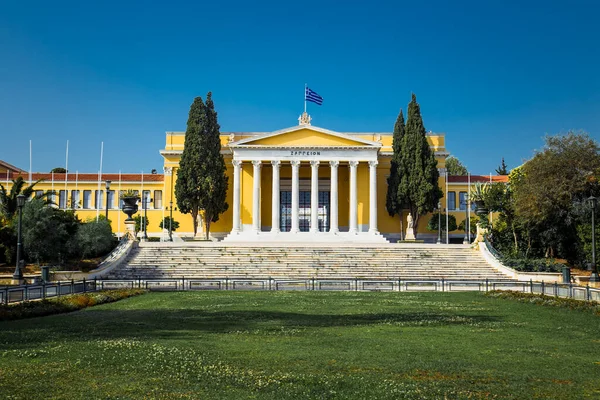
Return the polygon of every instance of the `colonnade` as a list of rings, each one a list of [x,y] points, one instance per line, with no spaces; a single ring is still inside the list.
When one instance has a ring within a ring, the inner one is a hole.
[[[330,235],[339,233],[338,214],[338,169],[341,161],[328,161],[331,173],[330,206]],[[280,233],[280,174],[281,160],[270,160],[273,169],[272,190],[272,214],[271,233]],[[354,234],[358,233],[357,170],[360,161],[350,160],[348,164],[350,175],[350,198],[349,233]],[[260,232],[261,173],[262,161],[252,160],[253,170],[252,230],[256,233]],[[369,233],[377,234],[377,175],[376,170],[378,161],[368,161],[369,167]],[[233,199],[233,233],[241,232],[241,176],[242,160],[233,160],[234,172]],[[290,161],[292,169],[291,233],[299,233],[299,169],[301,164],[301,160],[294,160]],[[321,161],[310,161],[311,171],[311,208],[310,233],[318,233],[318,172]]]

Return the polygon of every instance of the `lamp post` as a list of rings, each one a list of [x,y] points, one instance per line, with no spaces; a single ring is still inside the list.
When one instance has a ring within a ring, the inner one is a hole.
[[[110,191],[111,180],[106,180],[106,219],[108,222],[109,204],[109,189]]]
[[[438,236],[436,244],[441,244],[441,202],[438,202]]]
[[[597,203],[597,198],[591,195],[588,199],[592,204],[592,262],[590,268],[592,272],[590,278],[590,282],[600,282],[600,276],[599,278],[596,262],[596,255],[595,232],[595,211]]]
[[[143,222],[144,238],[146,240],[148,240],[147,231],[147,211],[148,203],[153,201],[152,200],[152,199],[148,197],[144,196],[143,192],[142,194],[143,198],[143,202],[142,202],[144,210],[144,218]]]
[[[469,210],[467,198],[465,197],[464,201],[465,209],[465,225],[464,223],[465,236],[463,242],[463,244],[469,244],[470,240],[468,236],[468,231],[470,227],[469,224],[469,218],[468,216]]]
[[[22,222],[22,209],[25,203],[26,197],[22,194],[17,195],[17,204],[19,212],[17,245],[16,264],[15,271],[13,275],[13,281],[16,281],[16,283],[21,284],[23,280],[23,272],[21,268],[22,258],[22,234],[21,230]]]
[[[169,211],[170,211],[169,218],[169,241],[172,242],[172,228],[173,210],[173,204],[172,199],[169,204],[170,204]]]

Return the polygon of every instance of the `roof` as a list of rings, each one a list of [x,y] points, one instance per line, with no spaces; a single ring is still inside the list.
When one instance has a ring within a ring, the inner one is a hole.
[[[508,175],[470,175],[470,183],[489,183],[490,181],[493,183],[499,182],[506,183],[508,182]],[[448,183],[469,183],[469,176],[466,175],[462,176],[452,176],[448,175]]]
[[[6,162],[2,160],[0,160],[0,167],[3,167],[10,171],[18,172],[23,171],[23,170]]]
[[[42,179],[46,181],[52,181],[54,176],[54,181],[64,182],[67,174],[67,182],[77,182],[98,182],[99,178],[98,173],[53,173],[32,173],[32,179],[35,181]],[[119,181],[119,180],[127,182],[142,182],[142,175],[144,182],[164,182],[164,174],[139,174],[123,173],[119,175],[118,173],[103,173],[100,178],[101,183],[110,180],[114,183]],[[29,174],[23,171],[20,173],[10,173],[10,179],[15,179],[20,176],[27,180],[29,179]]]

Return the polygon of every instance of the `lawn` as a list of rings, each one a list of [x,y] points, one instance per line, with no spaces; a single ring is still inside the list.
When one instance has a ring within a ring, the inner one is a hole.
[[[140,399],[144,398],[235,399],[255,398],[264,399],[444,399],[567,399],[600,398],[600,318],[589,312],[530,304],[471,293],[238,292],[206,292],[152,293],[63,315],[0,323],[0,397],[9,399]]]

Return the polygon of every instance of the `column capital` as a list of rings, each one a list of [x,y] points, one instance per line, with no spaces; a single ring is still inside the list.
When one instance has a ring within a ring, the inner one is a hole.
[[[168,176],[171,176],[173,171],[173,168],[171,167],[164,167],[164,174]]]
[[[318,167],[320,163],[321,162],[317,160],[314,160],[310,161],[311,168],[312,167]]]
[[[339,161],[333,160],[328,162],[332,168],[337,168],[339,165]]]
[[[242,165],[242,161],[240,160],[232,160],[232,163],[234,167],[240,167]]]
[[[260,167],[262,163],[262,161],[258,160],[253,160],[252,162],[253,166],[258,167]]]
[[[297,160],[292,160],[291,163],[292,167],[299,167],[301,163],[301,161]]]
[[[372,167],[376,167],[378,165],[378,161],[376,160],[371,160],[373,161],[368,161],[369,166]]]
[[[349,166],[352,167],[357,167],[359,163],[359,161],[349,161]]]
[[[275,166],[279,167],[281,164],[281,160],[272,160],[271,163],[275,168]]]

